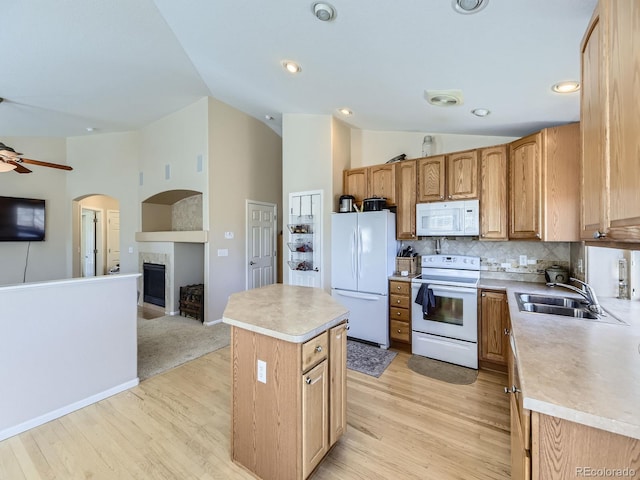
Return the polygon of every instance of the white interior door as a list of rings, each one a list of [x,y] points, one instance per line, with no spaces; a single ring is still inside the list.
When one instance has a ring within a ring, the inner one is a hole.
[[[276,268],[276,240],[277,222],[276,205],[267,203],[247,201],[247,289],[257,288],[275,283]]]
[[[120,263],[120,214],[119,210],[107,210],[107,263],[106,268],[107,270],[114,267]]]
[[[96,275],[96,257],[97,253],[96,246],[96,236],[97,220],[95,211],[87,209],[82,209],[81,214],[81,241],[82,263],[82,277],[91,277]]]

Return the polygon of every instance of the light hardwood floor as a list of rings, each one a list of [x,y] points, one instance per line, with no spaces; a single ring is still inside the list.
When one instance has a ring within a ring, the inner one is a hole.
[[[0,480],[70,479],[253,479],[251,475],[229,460],[230,406],[230,348],[226,347],[145,381],[136,387],[19,435],[0,442]],[[408,354],[401,352],[379,379],[348,370],[347,432],[312,475],[312,479],[412,479],[429,480],[468,479],[487,480],[509,478],[509,398],[502,392],[507,380],[503,374],[480,370],[477,382],[467,386],[451,385],[422,376],[406,368]]]

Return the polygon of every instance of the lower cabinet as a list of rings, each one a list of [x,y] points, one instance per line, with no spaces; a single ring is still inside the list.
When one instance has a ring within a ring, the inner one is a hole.
[[[640,440],[530,410],[524,408],[516,354],[509,347],[509,386],[504,389],[510,396],[511,434],[511,480],[559,480],[588,477],[611,478],[637,478],[640,473]]]
[[[300,345],[232,326],[232,427],[231,450],[232,459],[260,478],[266,480],[304,480],[309,476],[346,429],[346,321]]]
[[[479,297],[479,340],[479,358],[481,366],[489,367],[493,367],[503,371],[506,370],[508,360],[509,338],[509,333],[510,327],[508,306],[506,293],[502,291],[481,290]]]
[[[390,339],[396,348],[400,344],[404,346],[411,346],[411,283],[408,281],[401,281],[391,280],[389,284],[389,329]]]

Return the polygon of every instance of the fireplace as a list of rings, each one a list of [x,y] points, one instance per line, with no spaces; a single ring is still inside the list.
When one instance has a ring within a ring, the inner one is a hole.
[[[165,265],[150,263],[143,263],[143,301],[158,306],[165,307]]]

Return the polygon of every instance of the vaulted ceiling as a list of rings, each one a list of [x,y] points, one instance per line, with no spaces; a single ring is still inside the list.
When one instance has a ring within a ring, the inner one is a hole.
[[[579,46],[597,0],[490,0],[484,9],[473,15],[455,13],[451,0],[329,0],[338,13],[334,21],[322,22],[312,14],[313,0],[58,0],[7,0],[2,5],[3,26],[0,30],[0,55],[3,73],[0,85],[0,135],[15,136],[66,136],[89,135],[88,126],[99,133],[138,129],[209,94],[261,120],[279,133],[283,113],[329,114],[340,118],[357,129],[520,136],[543,127],[579,120],[579,93],[561,95],[551,91],[552,83],[580,78]],[[464,103],[452,107],[434,106],[425,101],[426,90],[461,90]],[[284,59],[297,61],[303,70],[297,75],[288,74],[280,64]],[[475,108],[486,108],[492,113],[481,119],[469,113]],[[343,118],[337,109],[350,108],[354,114]]]

